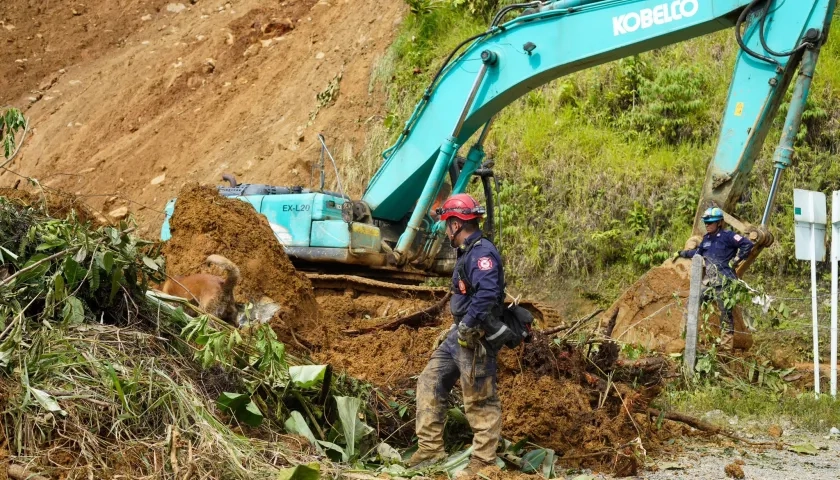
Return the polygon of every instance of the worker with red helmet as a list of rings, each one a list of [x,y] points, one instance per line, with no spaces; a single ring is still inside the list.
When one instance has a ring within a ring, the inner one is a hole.
[[[502,422],[500,400],[497,393],[496,377],[498,345],[494,343],[494,337],[500,337],[502,332],[496,332],[486,326],[498,322],[490,316],[501,317],[505,283],[501,256],[492,242],[483,235],[478,222],[485,214],[484,208],[471,196],[463,193],[450,196],[437,212],[445,223],[446,233],[457,253],[457,260],[452,279],[450,309],[454,318],[453,326],[438,337],[431,359],[418,379],[416,426],[419,448],[409,460],[407,465],[414,467],[429,465],[445,458],[443,434],[447,397],[457,380],[461,380],[466,415],[474,434],[472,458],[468,467],[460,473],[471,476],[486,466],[495,464],[497,446],[500,439]]]

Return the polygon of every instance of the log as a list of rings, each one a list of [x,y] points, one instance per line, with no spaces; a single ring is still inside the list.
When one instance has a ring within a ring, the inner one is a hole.
[[[753,442],[741,437],[729,430],[725,428],[717,426],[694,417],[676,412],[663,412],[654,408],[647,408],[647,414],[657,417],[661,416],[666,419],[682,423],[701,431],[715,435],[722,435],[748,444],[754,446],[773,446],[778,444],[775,442]]]
[[[425,309],[407,316],[402,317],[390,322],[376,326],[350,330],[344,330],[343,333],[350,335],[357,335],[369,333],[376,331],[391,331],[395,330],[402,325],[408,325],[416,328],[437,316],[449,300],[451,296],[451,292],[447,292],[447,294],[437,303]]]

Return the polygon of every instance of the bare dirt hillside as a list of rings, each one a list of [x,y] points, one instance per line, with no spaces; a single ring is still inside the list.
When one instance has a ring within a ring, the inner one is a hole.
[[[384,96],[371,89],[371,73],[388,48],[404,12],[404,2],[361,0],[228,0],[187,0],[172,3],[160,0],[123,0],[80,3],[55,0],[3,0],[0,7],[0,104],[24,108],[34,127],[24,149],[11,166],[18,173],[39,178],[43,184],[86,196],[88,204],[107,213],[126,206],[137,213],[146,234],[154,234],[160,225],[164,204],[185,182],[218,183],[223,173],[234,173],[240,181],[310,185],[310,166],[318,157],[317,133],[323,132],[331,148],[345,158],[359,156],[369,127],[382,119]],[[7,172],[0,173],[0,186],[11,186],[18,178]]]

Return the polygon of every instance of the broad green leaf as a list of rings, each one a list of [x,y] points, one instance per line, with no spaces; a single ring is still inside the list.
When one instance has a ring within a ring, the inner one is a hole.
[[[788,447],[788,450],[798,453],[803,454],[813,455],[817,455],[820,451],[813,444],[807,443],[802,443],[804,444],[799,444]]]
[[[509,449],[512,453],[519,455],[528,441],[528,436],[520,440],[511,446]]]
[[[90,270],[90,280],[89,278],[90,289],[93,291],[97,291],[100,286],[100,269],[94,266]]]
[[[158,271],[159,267],[156,262],[152,259],[148,257],[144,256],[143,261],[146,266],[154,271]]]
[[[324,451],[319,448],[319,452],[320,451],[325,454],[333,461],[337,462],[342,460],[345,455],[345,451],[339,446],[331,442],[318,440],[316,442],[316,447],[321,446],[326,447],[329,451]]]
[[[259,426],[262,422],[264,417],[262,413],[253,401],[249,401],[245,408],[240,408],[235,411],[235,416],[241,421],[253,427]]]
[[[260,425],[263,420],[263,415],[255,403],[251,400],[249,395],[227,392],[223,392],[217,400],[217,405],[223,410],[231,411],[238,420],[248,425],[256,427]]]
[[[453,407],[448,410],[448,416],[454,421],[459,424],[464,425],[470,425],[464,413],[457,407]]]
[[[546,455],[542,463],[542,476],[547,479],[555,478],[554,466],[556,457],[554,449],[546,449]]]
[[[119,290],[121,283],[123,273],[121,269],[116,269],[113,274],[111,280],[111,289],[109,297],[109,303],[113,302],[114,297],[115,299],[116,294]]]
[[[469,463],[471,454],[473,450],[473,446],[471,446],[464,450],[456,453],[447,458],[445,462],[441,466],[441,470],[445,471],[449,476],[451,478],[460,471],[466,468]]]
[[[68,413],[61,408],[56,400],[52,396],[45,392],[41,390],[31,387],[28,388],[32,394],[41,406],[45,409],[51,412],[57,412],[63,416]]]
[[[76,284],[84,278],[86,271],[77,261],[70,257],[66,257],[64,264],[63,271],[67,286],[72,289],[76,286]]]
[[[0,259],[5,263],[9,263],[9,260],[18,260],[19,256],[4,247],[0,246]]]
[[[356,451],[358,412],[362,403],[359,398],[342,396],[344,397],[335,397],[336,402],[346,444],[344,462],[348,461],[355,456]]]
[[[61,301],[66,295],[65,285],[63,276],[60,274],[56,274],[53,278],[55,297],[56,301]]]
[[[224,410],[235,410],[245,404],[249,400],[249,396],[245,394],[227,392],[223,392],[217,399],[217,405]]]
[[[63,319],[71,324],[78,324],[83,323],[85,318],[84,305],[81,300],[73,296],[66,297],[66,299],[63,311]]]
[[[289,375],[294,384],[301,388],[309,388],[315,386],[323,381],[327,366],[325,365],[305,365],[303,366],[293,366],[289,367]]]
[[[42,243],[36,247],[36,251],[40,251],[49,250],[61,246],[65,246],[66,242],[62,239],[58,238],[50,238]]]
[[[289,417],[284,423],[285,428],[288,433],[300,435],[306,438],[320,450],[321,450],[316,443],[316,439],[314,435],[300,412],[296,411],[292,411]]]
[[[596,480],[596,477],[592,475],[588,474],[583,474],[573,478],[572,480]]]
[[[105,272],[110,274],[114,265],[114,257],[112,252],[108,251],[103,254],[102,261],[102,267],[104,268]]]
[[[320,476],[320,467],[318,463],[311,463],[307,465],[298,465],[294,467],[282,469],[278,475],[276,480],[319,480]]]
[[[522,458],[522,467],[521,469],[523,473],[535,473],[542,464],[547,454],[546,449],[536,449],[525,454]]]
[[[31,270],[20,274],[16,278],[16,282],[24,283],[32,279],[43,277],[50,268],[50,262],[44,262]],[[27,268],[48,257],[48,255],[42,254],[35,254],[23,266],[21,270]]]

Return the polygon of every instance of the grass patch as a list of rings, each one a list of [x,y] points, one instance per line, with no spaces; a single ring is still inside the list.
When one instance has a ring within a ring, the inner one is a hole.
[[[826,434],[830,427],[840,425],[840,409],[830,396],[822,395],[818,400],[812,392],[792,393],[775,393],[766,389],[752,388],[733,390],[730,386],[714,385],[692,390],[670,390],[663,396],[673,409],[698,415],[715,410],[720,410],[728,416],[738,416],[740,420],[751,420],[768,423],[778,423],[783,419],[789,420],[798,427],[815,433]]]

